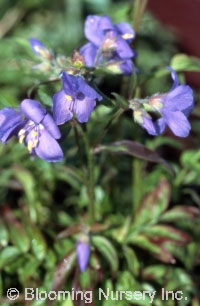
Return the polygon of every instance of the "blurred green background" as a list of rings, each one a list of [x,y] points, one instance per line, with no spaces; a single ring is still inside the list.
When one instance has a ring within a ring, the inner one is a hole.
[[[131,156],[114,154],[104,151],[95,155],[95,199],[96,223],[89,228],[91,238],[92,252],[91,264],[88,271],[80,275],[75,254],[75,248],[79,233],[87,218],[88,194],[83,175],[87,165],[85,156],[82,156],[86,164],[82,167],[76,143],[76,136],[70,124],[63,128],[67,136],[63,141],[65,159],[62,163],[52,164],[29,156],[27,149],[14,139],[6,145],[0,145],[0,306],[7,306],[11,303],[6,297],[6,290],[12,287],[20,290],[20,297],[14,305],[48,305],[43,301],[24,301],[23,291],[27,287],[49,291],[55,289],[88,288],[96,293],[95,288],[110,288],[114,290],[156,290],[157,294],[153,304],[157,306],[166,305],[188,305],[199,306],[200,228],[199,210],[200,202],[200,160],[199,145],[200,133],[198,97],[199,93],[197,88],[195,92],[196,107],[191,118],[193,130],[189,138],[181,141],[168,132],[155,138],[149,136],[139,127],[134,124],[130,112],[113,122],[108,133],[103,140],[104,144],[123,139],[141,142],[167,160],[175,172],[175,176],[162,164],[155,164],[140,160]],[[29,38],[33,37],[41,40],[58,54],[69,56],[85,42],[84,33],[84,20],[88,14],[105,14],[110,16],[115,23],[124,21],[134,24],[134,1],[115,0],[0,0],[0,107],[17,107],[22,99],[26,98],[30,89],[35,85],[47,79],[47,75],[32,69],[33,65],[38,63],[38,59],[33,55],[29,43]],[[136,64],[139,69],[138,82],[139,94],[143,97],[159,92],[165,92],[170,89],[171,81],[168,74],[161,76],[155,72],[172,63],[177,65],[179,58],[175,57],[179,52],[174,35],[166,29],[147,11],[144,16],[134,45],[138,55]],[[103,105],[99,105],[88,125],[89,136],[92,142],[112,116],[112,109]],[[111,92],[125,95],[123,84],[127,82],[127,78],[108,76],[97,80],[101,90],[112,97]],[[48,106],[51,95],[60,88],[60,84],[41,86],[37,93],[37,98]],[[160,291],[162,287],[173,291],[182,290],[187,299],[176,301],[161,301]],[[96,298],[93,305],[113,306],[140,305],[149,305],[149,300],[141,301],[100,301]],[[188,58],[189,68],[185,67],[182,60],[183,68],[178,69],[180,80],[185,83],[184,70],[194,70],[199,64],[199,59]],[[56,301],[53,305],[72,306],[73,301]],[[73,305],[84,305],[77,301]]]

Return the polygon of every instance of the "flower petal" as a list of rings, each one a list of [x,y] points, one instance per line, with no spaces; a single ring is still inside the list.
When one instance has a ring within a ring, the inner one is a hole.
[[[66,94],[72,97],[73,98],[75,98],[79,88],[78,79],[79,78],[68,74],[64,72],[63,72],[62,76],[63,88]]]
[[[41,123],[45,128],[51,135],[53,137],[56,139],[57,139],[61,138],[61,134],[59,129],[55,122],[50,114],[47,114],[44,118]]]
[[[100,17],[101,16],[91,15],[87,17],[85,24],[85,34],[86,38],[97,46],[100,46],[104,38],[106,31],[115,29],[110,18],[106,16]]]
[[[168,125],[172,131],[176,136],[182,137],[186,137],[189,135],[191,127],[189,122],[186,117],[182,112],[178,111],[174,112],[164,111],[163,114],[165,120]]]
[[[168,66],[165,68],[171,72],[171,76],[174,82],[171,89],[172,90],[176,87],[177,87],[179,83],[178,76],[176,72],[172,67]]]
[[[20,107],[22,114],[24,115],[30,120],[37,124],[39,124],[43,119],[46,114],[46,111],[41,105],[38,101],[29,99],[26,99],[22,101]]]
[[[92,43],[88,43],[86,44],[80,49],[80,53],[84,58],[84,59],[86,66],[91,67],[93,67],[97,53],[98,48],[93,44]]]
[[[117,54],[118,54],[120,58],[125,59],[126,59],[130,58],[134,56],[134,52],[133,51],[127,42],[123,39],[119,37],[118,36],[117,43]]]
[[[143,121],[142,125],[144,129],[145,128],[149,134],[155,136],[160,134],[163,133],[164,130],[166,126],[165,120],[163,118],[157,119],[159,120],[153,121],[152,119],[145,116],[142,116]]]
[[[125,60],[120,64],[120,68],[124,74],[129,75],[127,74],[132,74],[134,67],[133,63],[131,59],[127,59],[129,60]]]
[[[102,98],[92,87],[88,85],[82,77],[78,77],[77,79],[79,86],[79,92],[80,92],[85,96],[91,99],[98,99],[99,101],[103,99]]]
[[[164,106],[170,110],[175,111],[180,111],[187,112],[184,114],[188,115],[193,108],[194,106],[193,96],[193,92],[190,86],[184,85],[179,85],[172,90],[166,95],[163,98]]]
[[[51,162],[58,162],[62,160],[63,158],[63,153],[61,148],[57,141],[45,130],[43,130],[39,138],[39,142],[37,147],[35,147],[35,152],[38,157],[46,161]]]
[[[18,131],[16,131],[18,127],[20,128],[23,123],[23,121],[21,117],[21,114],[10,108],[5,108],[0,111],[0,139],[2,143],[6,143],[7,140],[14,135],[16,135]]]
[[[77,119],[80,123],[87,122],[88,122],[90,115],[92,111],[96,105],[96,101],[93,99],[91,99],[86,97],[82,100],[80,100],[76,99],[74,107],[74,111],[77,117]]]
[[[63,124],[68,121],[72,119],[73,115],[73,108],[74,102],[73,100],[71,101],[67,99],[66,95],[64,90],[59,90],[53,97],[53,116],[55,121],[57,125]]]
[[[119,33],[120,34],[126,38],[123,38],[129,41],[132,41],[135,37],[135,32],[133,28],[132,28],[130,24],[123,22],[116,24],[115,26],[117,30]]]

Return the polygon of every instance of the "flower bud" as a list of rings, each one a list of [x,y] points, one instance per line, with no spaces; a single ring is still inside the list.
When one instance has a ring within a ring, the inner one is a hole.
[[[66,64],[66,60],[67,60],[65,56],[61,55],[59,55],[56,57],[56,61],[57,63],[60,67],[64,67]]]
[[[87,268],[89,263],[90,257],[90,246],[88,242],[88,238],[84,236],[85,237],[81,237],[81,241],[80,239],[79,241],[76,248],[76,252],[78,259],[78,261],[81,272],[84,272]]]
[[[74,67],[79,69],[83,67],[84,65],[84,57],[82,55],[81,56],[79,52],[75,51],[73,54],[72,58],[72,62]]]
[[[36,53],[34,54],[48,60],[51,60],[53,57],[53,53],[39,40],[32,38],[31,37],[30,42],[33,52]]]

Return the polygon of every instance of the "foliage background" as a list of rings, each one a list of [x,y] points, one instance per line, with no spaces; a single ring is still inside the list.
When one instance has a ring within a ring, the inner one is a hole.
[[[2,306],[8,306],[10,301],[6,299],[6,290],[11,287],[17,287],[22,294],[16,305],[47,305],[43,301],[23,302],[23,288],[28,287],[37,287],[44,290],[63,288],[67,290],[80,287],[94,289],[99,287],[120,290],[157,290],[158,293],[153,305],[199,305],[199,249],[200,221],[198,216],[200,179],[200,162],[199,143],[200,129],[199,118],[200,112],[198,104],[199,90],[195,89],[196,107],[191,118],[193,130],[189,138],[182,140],[175,137],[168,131],[165,135],[154,138],[149,136],[139,127],[134,124],[131,113],[127,112],[120,119],[111,121],[109,132],[103,139],[103,144],[125,139],[140,142],[158,153],[167,160],[175,172],[175,176],[162,164],[149,163],[131,156],[115,154],[111,147],[106,148],[113,153],[103,151],[95,155],[95,197],[96,223],[92,228],[91,242],[93,250],[90,270],[80,276],[75,257],[74,250],[78,236],[79,224],[84,224],[87,217],[88,197],[83,175],[87,165],[84,157],[85,164],[82,168],[73,128],[69,125],[64,128],[67,135],[62,142],[66,153],[64,162],[57,164],[51,164],[29,156],[26,149],[14,140],[5,146],[0,145],[0,272],[0,293]],[[58,53],[69,56],[74,49],[78,49],[85,41],[83,31],[85,17],[89,14],[105,14],[111,16],[114,22],[126,21],[134,24],[134,1],[90,0],[62,0],[58,1],[38,0],[2,0],[0,4],[0,101],[1,107],[13,106],[17,107],[22,99],[26,98],[30,88],[46,79],[45,75],[32,70],[32,65],[38,61],[32,53],[28,41],[30,37],[38,38]],[[163,73],[163,68],[170,63],[179,73],[180,81],[185,82],[184,71],[200,71],[200,60],[183,55],[177,55],[179,52],[174,35],[159,24],[148,11],[143,18],[135,44],[138,55],[136,62],[139,69],[137,92],[143,97],[159,92],[165,92],[170,89],[171,82],[168,74]],[[91,143],[113,116],[112,109],[102,104],[96,109],[88,126]],[[98,82],[101,90],[112,98],[111,91],[127,97],[127,78],[108,76],[103,79],[99,78]],[[161,301],[159,293],[162,286],[169,290],[182,290],[187,298],[178,302],[171,301]],[[40,86],[37,94],[41,101],[48,106],[51,102],[50,97],[61,85]],[[128,305],[127,301],[103,301],[102,305]],[[72,300],[54,303],[63,306],[73,305]],[[139,301],[139,305],[149,305],[149,301]],[[84,142],[78,134],[82,147]],[[102,304],[96,299],[94,305]],[[129,304],[138,305],[133,300]],[[63,257],[69,262],[66,266]]]

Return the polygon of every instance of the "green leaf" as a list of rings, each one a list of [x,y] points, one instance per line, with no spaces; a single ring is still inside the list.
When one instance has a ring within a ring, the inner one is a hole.
[[[161,179],[161,181],[153,192],[147,194],[139,206],[137,211],[136,213],[134,226],[136,227],[149,223],[155,223],[159,218],[162,213],[167,209],[169,202],[170,196],[170,192],[171,192],[169,183],[164,179]]]
[[[3,295],[4,290],[3,281],[2,274],[0,271],[0,297],[4,296]]]
[[[165,225],[155,225],[153,226],[147,227],[143,232],[146,236],[151,238],[156,242],[160,244],[163,243],[172,241],[173,242],[179,245],[184,245],[190,242],[191,242],[191,237],[187,234],[186,233],[171,226]]]
[[[23,225],[15,218],[11,209],[7,206],[5,209],[4,213],[4,217],[8,226],[9,230],[10,238],[13,244],[14,245],[23,253],[29,252],[28,251],[30,247],[30,240],[26,230]]]
[[[38,227],[32,224],[29,224],[27,229],[31,238],[31,245],[33,253],[35,256],[39,261],[43,260],[46,255],[47,249],[46,241],[45,240],[41,232]]]
[[[93,236],[92,238],[92,242],[97,250],[106,258],[110,266],[113,273],[117,273],[119,264],[118,260],[118,256],[116,251],[114,247],[110,241],[106,238],[102,236]]]
[[[144,279],[149,280],[155,280],[162,284],[162,278],[166,275],[170,268],[169,266],[161,265],[152,265],[147,267],[142,271],[142,275]]]
[[[41,101],[44,105],[52,107],[53,106],[53,102],[52,97],[47,94],[44,90],[40,88],[38,91],[38,95]]]
[[[135,276],[138,276],[139,274],[140,266],[140,262],[137,257],[135,251],[131,248],[127,246],[124,246],[124,255],[127,261],[129,271]]]
[[[81,273],[79,277],[80,277],[80,284],[82,289],[86,289],[90,287],[90,281],[91,283],[90,276],[90,272],[88,268],[85,272]]]
[[[7,228],[6,227],[2,220],[0,218],[0,246],[4,246],[3,247],[7,246],[9,237]]]
[[[173,209],[167,211],[162,215],[160,219],[161,221],[172,222],[174,221],[175,222],[181,219],[193,219],[197,218],[200,214],[200,210],[197,207],[182,205],[178,206],[176,206],[172,208]]]
[[[120,273],[119,273],[116,286],[116,291],[132,291],[130,292],[137,291],[141,291],[142,293],[143,289],[141,283],[137,282],[135,278],[133,276],[129,271],[124,271]],[[123,296],[123,301],[125,302],[124,306],[130,303],[134,305],[139,305],[146,306],[150,305],[150,298],[146,294],[145,299],[136,300],[133,296],[133,299],[128,301]]]
[[[143,248],[141,249],[145,249],[150,252],[157,258],[162,261],[166,263],[170,263],[174,264],[175,263],[175,259],[173,257],[164,247],[160,246],[154,241],[153,241],[144,235],[140,234],[141,235],[129,235],[127,239],[126,238],[126,243],[131,244],[138,245],[136,246]]]
[[[20,250],[18,248],[11,246],[9,246],[7,247],[0,252],[0,268],[4,268],[7,265],[11,263],[15,260],[17,259],[17,258],[20,254]]]
[[[189,71],[200,72],[200,59],[196,57],[185,55],[187,54],[177,54],[172,58],[170,66],[175,70],[178,71]]]
[[[24,228],[20,223],[16,222],[15,223],[9,224],[9,228],[10,236],[11,239],[13,244],[22,252],[24,253],[28,252],[28,251],[30,247],[30,240],[27,234],[27,233]]]
[[[67,253],[67,254],[58,264],[54,275],[52,287],[52,290],[59,290],[63,287],[64,283],[72,270],[75,264],[76,260],[76,252],[73,250],[72,250]]]
[[[31,172],[21,167],[15,167],[17,166],[13,167],[13,172],[18,181],[21,183],[24,189],[27,200],[27,202],[29,205],[30,212],[32,220],[36,220],[36,213],[35,204],[37,200],[36,193],[36,185],[35,180]]]
[[[36,272],[38,267],[40,263],[38,260],[31,255],[27,257],[26,260],[23,265],[19,268],[18,267],[18,272],[20,277],[20,281],[24,284],[26,285],[28,278],[31,277],[37,276],[37,274]]]
[[[116,104],[120,107],[118,108],[123,108],[127,109],[128,107],[128,102],[120,95],[116,93],[112,93],[112,94],[115,98],[115,104]]]

